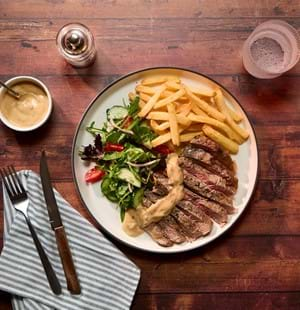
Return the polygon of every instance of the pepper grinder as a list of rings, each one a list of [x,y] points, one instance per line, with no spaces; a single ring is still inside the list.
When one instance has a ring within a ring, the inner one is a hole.
[[[75,67],[86,67],[92,64],[95,60],[96,56],[96,52],[93,35],[87,27],[82,24],[78,23],[73,23],[65,25],[61,28],[57,35],[56,42],[58,49],[60,53],[65,59],[70,64]]]

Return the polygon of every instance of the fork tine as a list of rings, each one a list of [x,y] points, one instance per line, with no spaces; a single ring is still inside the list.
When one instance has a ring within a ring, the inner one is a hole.
[[[10,198],[12,199],[13,195],[13,193],[12,193],[9,185],[5,177],[5,174],[3,170],[1,169],[0,168],[0,172],[2,180],[2,181],[5,187],[7,192],[8,192]]]
[[[3,169],[5,173],[9,183],[11,186],[12,190],[15,195],[19,195],[20,193],[19,187],[18,189],[14,176],[11,173],[8,167],[7,168],[3,168]]]
[[[16,169],[12,169],[12,165],[10,166],[7,167],[7,168],[10,174],[10,176],[13,181],[13,183],[19,195],[20,194],[23,192],[23,187],[22,189],[21,183],[15,170]]]
[[[16,177],[16,179],[21,190],[21,192],[25,192],[25,189],[20,179],[20,178],[17,173],[13,165],[11,165],[9,166],[12,172],[12,175],[13,173]]]
[[[18,195],[19,194],[18,191],[19,191],[17,187],[15,185],[14,179],[12,177],[8,169],[9,168],[3,168],[6,178],[7,179],[9,184],[10,184],[11,190],[12,191],[14,195]]]

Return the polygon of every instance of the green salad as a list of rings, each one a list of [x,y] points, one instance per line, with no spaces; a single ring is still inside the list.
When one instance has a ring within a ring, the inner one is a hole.
[[[143,197],[144,189],[152,187],[152,178],[153,170],[165,162],[160,160],[170,151],[164,145],[151,150],[151,142],[156,136],[145,121],[138,116],[139,108],[139,97],[136,98],[128,104],[114,106],[106,111],[107,120],[101,128],[97,128],[94,121],[86,130],[94,136],[94,143],[83,147],[79,154],[82,159],[95,162],[97,164],[85,174],[85,181],[92,183],[102,180],[100,187],[103,194],[109,200],[118,204],[120,211],[121,220],[123,221],[126,210],[130,208],[136,208],[140,203]]]

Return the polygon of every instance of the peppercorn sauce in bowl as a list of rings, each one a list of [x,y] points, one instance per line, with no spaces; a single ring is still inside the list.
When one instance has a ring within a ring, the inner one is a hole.
[[[0,119],[6,126],[14,130],[23,132],[35,130],[40,127],[46,122],[50,115],[52,110],[52,99],[49,91],[45,84],[36,78],[29,76],[19,76],[8,80],[5,84],[21,95],[19,99],[12,96],[4,87],[0,88]]]

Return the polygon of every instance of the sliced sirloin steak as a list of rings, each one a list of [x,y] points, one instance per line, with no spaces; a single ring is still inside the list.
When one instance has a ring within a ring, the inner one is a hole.
[[[200,135],[193,138],[190,142],[190,144],[198,148],[200,148],[210,153],[230,170],[234,170],[234,163],[230,156],[228,152],[222,149],[219,144],[205,136],[200,136]]]
[[[179,161],[181,168],[192,174],[214,189],[222,192],[226,195],[228,196],[232,196],[235,194],[236,190],[232,187],[226,185],[226,180],[220,176],[212,173],[205,168],[200,165],[195,161],[191,159],[185,157],[181,157],[180,156]]]
[[[214,158],[212,154],[209,153],[202,149],[194,147],[190,145],[188,145],[184,148],[183,152],[183,156],[196,160],[197,162],[198,163],[208,170],[215,174],[219,175],[225,179],[227,185],[232,186],[236,188],[237,186],[238,181],[236,177],[234,175],[234,171],[231,171],[226,168],[221,162]]]
[[[235,213],[235,209],[233,207],[231,208],[226,208],[215,202],[203,197],[198,195],[186,188],[185,189],[185,194],[184,199],[191,202],[196,206],[201,209],[204,213],[217,223],[222,226],[227,223],[228,219],[228,214],[232,214]]]
[[[220,204],[228,207],[232,207],[232,200],[231,198],[216,190],[211,186],[208,185],[200,179],[189,173],[185,170],[183,170],[184,181],[184,185],[193,191],[200,195],[219,203]]]
[[[210,231],[212,222],[210,221],[209,223],[203,222],[202,223],[200,219],[189,212],[185,212],[180,209],[176,206],[171,213],[171,215],[176,221],[182,229],[184,231],[185,235],[189,241],[193,241],[205,235]]]
[[[182,243],[187,240],[186,239],[181,229],[174,219],[169,215],[160,220],[157,224],[159,225],[165,237],[170,240],[174,243],[178,244]],[[149,206],[153,203],[154,203],[162,197],[150,191],[145,191],[144,196],[145,194],[145,198],[143,199],[143,203],[145,206]]]
[[[151,236],[154,241],[155,241],[160,245],[165,247],[169,247],[173,245],[173,242],[169,239],[166,237],[165,237],[163,228],[157,223],[152,223],[143,229]]]
[[[228,216],[226,215],[235,213],[235,209],[232,207],[225,208],[219,204],[201,196],[191,191],[185,187],[184,190],[184,200],[190,201],[205,212],[206,214],[218,224],[223,225],[227,222]],[[168,187],[171,185],[168,185],[168,179],[163,176],[155,174],[156,185],[153,188],[153,192],[157,193],[160,195],[165,195],[168,191]]]
[[[212,222],[210,218],[199,208],[195,205],[189,201],[185,200],[181,200],[177,205],[178,208],[188,215],[191,214],[200,221],[201,225],[202,226],[198,225],[201,229],[202,233],[203,236],[209,234],[212,228],[213,223]]]
[[[178,225],[179,233],[185,236],[186,240],[195,240],[200,237],[206,235],[211,229],[212,223],[209,218],[206,217],[201,214],[203,216],[196,216],[187,210],[183,211],[182,208],[180,209],[176,206],[172,211],[170,215],[175,220]],[[154,203],[162,197],[150,191],[146,191],[145,196]],[[165,227],[159,221],[161,227]],[[191,202],[185,202],[189,204]],[[165,234],[164,228],[163,229]]]

